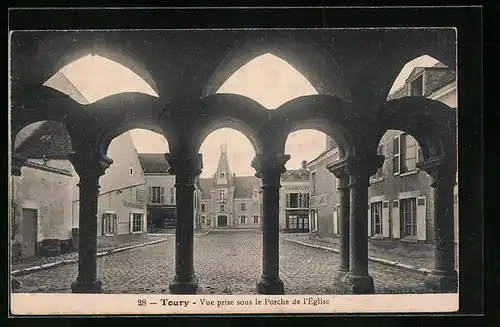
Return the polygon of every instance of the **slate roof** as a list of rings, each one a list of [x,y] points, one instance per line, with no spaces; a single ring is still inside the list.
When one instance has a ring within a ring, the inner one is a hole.
[[[305,182],[310,181],[310,171],[306,169],[301,169],[297,170],[288,170],[284,173],[282,174],[281,179],[282,182]]]
[[[212,188],[214,184],[213,183],[213,179],[211,178],[200,178],[200,186],[202,190],[202,199],[210,199],[210,188]]]
[[[68,159],[68,154],[72,151],[71,140],[64,124],[53,121],[45,121],[36,128],[31,131],[31,135],[23,135],[24,141],[17,145],[14,149],[15,152],[29,159]]]
[[[259,188],[260,179],[254,176],[243,176],[239,177],[236,177],[235,182],[235,198],[252,198],[253,194],[253,190]]]
[[[455,70],[451,69],[447,69],[443,64],[438,62],[434,66],[426,68],[422,67],[415,67],[407,80],[408,80],[415,76],[419,73],[423,71],[427,71],[427,77],[425,85],[424,96],[427,96],[452,82],[456,79]],[[387,100],[391,100],[400,98],[408,95],[409,83],[405,83],[405,84],[388,96]]]
[[[146,174],[151,173],[168,173],[170,168],[168,163],[163,154],[159,153],[138,153],[138,157],[144,173]]]

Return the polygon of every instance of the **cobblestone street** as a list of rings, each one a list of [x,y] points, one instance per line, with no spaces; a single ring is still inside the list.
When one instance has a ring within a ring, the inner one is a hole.
[[[199,279],[199,294],[254,294],[257,281],[260,277],[262,261],[262,235],[254,232],[214,232],[203,236],[195,236],[195,272]],[[168,285],[174,277],[174,237],[170,237],[166,242],[140,247],[98,258],[98,273],[105,293],[168,293]],[[284,235],[280,235],[280,275],[285,285],[285,294],[323,294],[340,293],[339,289],[333,287],[334,274],[338,263],[338,254],[320,249],[311,248],[283,240]],[[424,275],[375,263],[369,262],[370,274],[373,276],[377,293],[417,293],[424,292]],[[22,287],[15,292],[70,292],[70,284],[75,280],[77,273],[77,264],[68,265],[46,270],[19,277]]]

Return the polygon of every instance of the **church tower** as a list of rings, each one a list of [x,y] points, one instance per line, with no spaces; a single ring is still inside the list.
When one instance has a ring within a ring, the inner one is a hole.
[[[229,165],[227,154],[227,144],[223,144],[222,146],[221,144],[221,154],[219,160],[217,169],[214,176],[214,181],[216,185],[228,185],[232,184],[233,180]]]

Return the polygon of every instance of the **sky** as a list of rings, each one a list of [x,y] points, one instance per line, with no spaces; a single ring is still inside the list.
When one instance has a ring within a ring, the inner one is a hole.
[[[97,56],[87,55],[65,67],[47,81],[44,85],[55,88],[68,95],[81,104],[92,103],[110,95],[127,92],[140,92],[154,96],[158,96],[146,82],[129,69],[108,59]],[[240,94],[253,99],[271,111],[284,103],[300,96],[318,94],[313,86],[297,71],[285,61],[270,54],[264,54],[252,60],[235,72],[220,88],[216,93],[227,93]],[[201,177],[210,177],[215,172],[221,151],[221,145],[226,143],[229,163],[232,171],[241,176],[254,175],[255,171],[250,165],[255,153],[250,141],[241,133],[233,129],[223,128],[211,133],[204,141],[200,149],[203,156],[203,170]],[[300,130],[290,134],[286,142],[285,153],[292,156],[286,165],[286,169],[299,169],[303,160],[309,161],[315,158],[326,149],[326,135],[321,132],[313,130]],[[130,131],[135,147],[139,153],[168,153],[168,141],[161,135],[146,130],[137,129]],[[430,67],[438,61],[428,56],[423,56],[406,64],[394,82],[391,93],[401,87],[414,67]]]

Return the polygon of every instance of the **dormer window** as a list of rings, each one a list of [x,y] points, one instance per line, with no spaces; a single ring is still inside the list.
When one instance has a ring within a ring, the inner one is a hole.
[[[424,94],[424,87],[423,83],[424,79],[423,78],[423,74],[421,75],[412,81],[410,83],[409,88],[410,96],[423,96]]]

